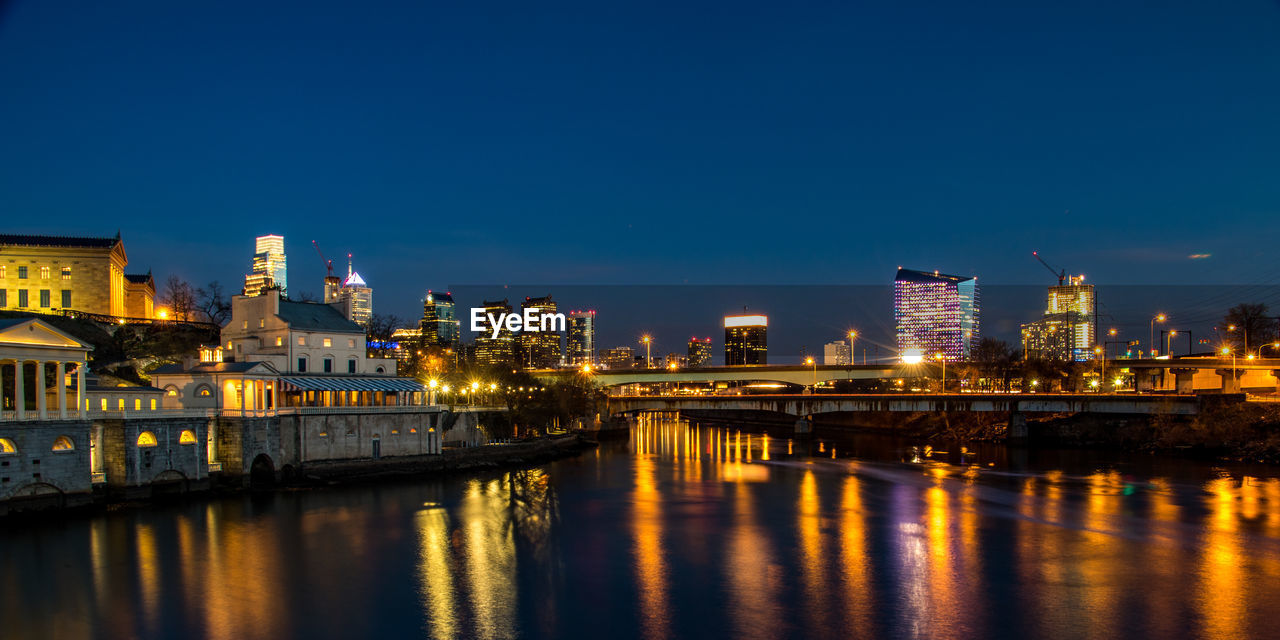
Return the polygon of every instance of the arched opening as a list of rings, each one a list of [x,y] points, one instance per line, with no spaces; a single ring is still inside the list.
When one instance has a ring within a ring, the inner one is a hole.
[[[179,442],[180,445],[193,445],[197,444],[197,439],[193,430],[188,429],[182,431],[180,435]]]
[[[154,433],[147,431],[143,431],[138,437],[136,442],[137,446],[141,448],[158,446],[158,441]]]
[[[296,480],[297,476],[297,472],[294,466],[286,464],[281,467],[281,481],[287,484]]]
[[[275,472],[274,465],[270,457],[265,454],[259,454],[252,462],[250,472],[250,483],[251,487],[269,487],[275,483]]]
[[[184,494],[187,490],[188,479],[185,474],[179,471],[172,469],[168,469],[156,475],[151,481],[152,497]]]
[[[212,390],[210,386],[202,384],[203,385],[198,386],[194,394],[198,397],[212,397]]]
[[[167,385],[164,389],[165,395],[168,397],[177,397],[179,394],[178,388],[174,385]]]
[[[0,438],[0,455],[13,455],[18,453],[17,447],[12,440],[5,438]]]
[[[75,449],[74,442],[67,436],[63,435],[57,437],[54,442],[52,447],[52,451],[71,451]]]

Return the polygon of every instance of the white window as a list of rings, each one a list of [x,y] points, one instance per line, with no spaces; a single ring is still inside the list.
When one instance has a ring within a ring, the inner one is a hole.
[[[332,340],[329,338],[324,338],[323,341],[323,346],[326,347],[332,347]]]
[[[306,337],[304,336],[299,336],[297,340],[297,344],[300,346],[306,346],[307,342],[306,341]]]
[[[348,342],[348,348],[355,348],[355,340],[353,339],[349,339]]]

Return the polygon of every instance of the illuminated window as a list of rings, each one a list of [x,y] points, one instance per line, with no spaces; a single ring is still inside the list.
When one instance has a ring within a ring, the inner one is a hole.
[[[391,431],[391,435],[399,435],[400,433],[399,429],[392,429]]]
[[[10,439],[0,438],[0,455],[12,455],[17,453],[16,445]]]
[[[62,435],[64,436],[58,436],[55,440],[52,447],[52,451],[70,451],[75,449],[73,441],[68,436]]]
[[[166,396],[171,397],[178,397],[178,389],[174,386],[170,385],[165,388],[165,392]]]
[[[0,265],[0,278],[8,277],[7,276],[7,267],[3,265]]]
[[[275,341],[275,345],[278,346],[282,346],[283,344],[283,337],[277,336]]]
[[[355,340],[353,339],[349,339],[348,342],[348,347],[350,348],[354,348],[355,346]]]
[[[46,266],[40,266],[40,279],[50,279],[50,267]]]
[[[101,398],[101,410],[103,411],[107,411],[108,409],[108,399],[104,397],[105,398]]]
[[[136,411],[140,411],[142,407],[142,400],[139,398],[135,398],[134,406],[134,410]]]
[[[150,400],[150,410],[154,410],[153,411],[157,409],[157,400],[153,398],[151,399]]]
[[[328,437],[328,433],[324,431],[318,432],[318,436],[322,438]]]
[[[156,437],[151,431],[144,431],[138,435],[136,443],[138,447],[154,447],[159,445]]]
[[[265,326],[265,319],[259,319],[259,328],[264,328]]]
[[[245,321],[242,321],[242,329],[247,329],[248,325],[248,321],[247,320],[243,320]]]
[[[417,433],[417,429],[415,428],[411,428],[410,431],[411,434]]]
[[[64,280],[71,280],[71,267],[67,266],[63,266],[61,270],[61,278]]]
[[[179,444],[182,445],[193,445],[197,443],[197,438],[192,430],[184,430],[180,433]]]
[[[299,336],[297,339],[297,344],[300,346],[306,346],[306,337],[304,336]]]
[[[197,397],[209,397],[212,395],[211,388],[206,385],[201,385],[196,392]]]

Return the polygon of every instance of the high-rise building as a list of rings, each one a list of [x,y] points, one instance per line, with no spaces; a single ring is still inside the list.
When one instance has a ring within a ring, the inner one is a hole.
[[[851,364],[851,351],[850,344],[846,341],[837,341],[829,342],[824,345],[823,360],[823,365],[846,365]]]
[[[372,290],[361,276],[352,267],[351,255],[348,253],[348,273],[336,295],[338,301],[346,310],[349,320],[363,326],[367,326],[373,315]]]
[[[628,346],[622,346],[609,349],[600,349],[598,363],[608,369],[627,369],[636,367],[636,361],[633,349]]]
[[[566,349],[567,363],[572,366],[578,366],[592,363],[594,359],[596,326],[595,321],[596,312],[592,310],[583,311],[575,310],[570,313],[568,319]]]
[[[711,365],[712,353],[712,344],[710,338],[700,339],[696,337],[691,337],[688,343],[687,354],[687,366],[692,367],[702,367]]]
[[[264,290],[277,287],[283,295],[287,295],[287,277],[286,258],[284,250],[284,237],[277,235],[264,235],[256,238],[255,253],[252,260],[251,272],[245,276],[244,295],[251,296],[261,295]]]
[[[913,270],[899,268],[895,280],[894,301],[897,343],[900,357],[905,360],[933,358],[940,353],[948,360],[955,361],[969,358],[979,342],[979,297],[976,278]]]
[[[724,317],[725,339],[724,347],[725,355],[726,366],[747,365],[760,365],[767,364],[767,317],[763,315],[743,315]]]
[[[430,346],[453,347],[459,342],[459,325],[455,315],[455,304],[450,292],[436,293],[429,290],[423,301],[423,315],[420,323],[423,343]]]
[[[550,330],[544,321],[540,331],[523,330],[519,335],[518,345],[520,350],[522,366],[535,369],[545,369],[557,367],[561,364],[561,349],[562,330]],[[545,314],[557,315],[557,304],[549,295],[544,297],[526,297],[522,305],[522,312],[526,318],[531,311],[535,317],[541,317]]]
[[[1023,349],[1026,358],[1068,361],[1080,361],[1092,359],[1095,355],[1093,350],[1096,344],[1096,297],[1093,285],[1083,285],[1084,276],[1069,276],[1067,285],[1048,286],[1047,302],[1043,318],[1034,322],[1022,325]]]
[[[474,347],[474,362],[481,366],[510,366],[516,363],[516,340],[512,331],[503,323],[496,338],[487,329],[476,336]],[[482,305],[486,316],[503,317],[511,313],[511,307],[506,299],[499,301],[484,301]]]

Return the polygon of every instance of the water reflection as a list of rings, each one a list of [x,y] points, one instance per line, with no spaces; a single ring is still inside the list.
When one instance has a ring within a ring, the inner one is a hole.
[[[695,637],[1267,637],[1280,594],[1280,479],[1251,472],[1182,466],[1202,474],[1143,474],[1108,466],[1011,468],[1004,452],[902,446],[876,460],[863,440],[812,442],[738,426],[723,427],[644,419],[625,443],[535,470],[412,483],[230,498],[52,521],[17,521],[0,529],[0,633],[5,638],[125,638],[428,637],[432,638],[579,637],[656,638]]]

